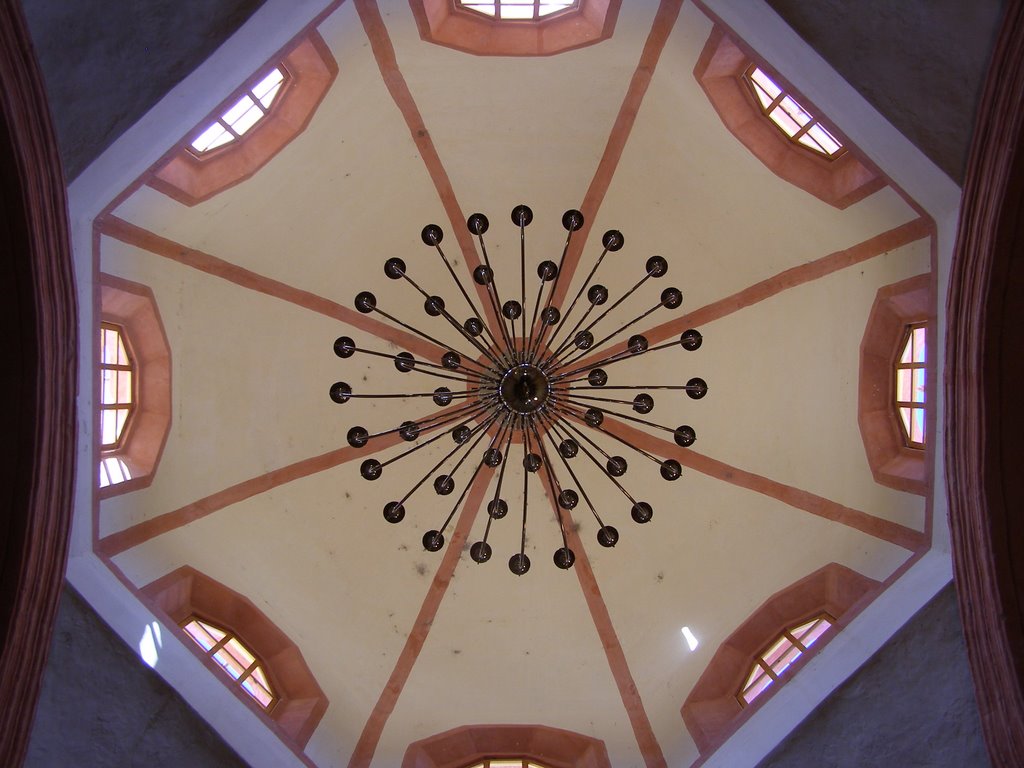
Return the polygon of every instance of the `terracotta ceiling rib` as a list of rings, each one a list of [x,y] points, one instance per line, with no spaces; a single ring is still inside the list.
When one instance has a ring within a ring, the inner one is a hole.
[[[367,449],[347,446],[314,457],[308,458],[238,483],[178,509],[162,514],[99,539],[94,549],[101,557],[111,557],[237,503],[285,484],[334,467],[354,459],[364,459],[367,455]],[[378,451],[403,442],[397,432],[374,440]]]
[[[466,217],[459,204],[447,173],[398,64],[393,45],[375,0],[355,0],[355,6],[363,25],[385,84],[404,119],[450,222],[452,231],[461,251],[466,269],[467,280],[475,267],[481,264],[474,241],[466,225]],[[470,281],[475,289],[488,325],[495,329],[500,323],[489,301],[486,288]]]
[[[492,478],[491,473],[480,473],[469,488],[450,541],[445,547],[444,555],[425,596],[421,607],[391,674],[366,722],[348,764],[349,768],[369,768],[382,733],[422,649],[458,564],[467,538],[485,497]]]
[[[770,298],[786,290],[800,286],[909,244],[925,237],[934,236],[935,228],[931,219],[922,217],[910,221],[848,248],[788,269],[724,298],[706,305],[675,319],[654,327],[644,333],[651,345],[665,341],[689,328],[697,328]],[[603,358],[626,350],[626,342],[622,342],[603,350],[596,356]],[[587,363],[584,358],[579,365]]]
[[[619,163],[641,105],[669,35],[674,26],[682,5],[682,0],[662,0],[654,20],[647,40],[608,139],[605,149],[593,178],[580,206],[586,221],[573,240],[564,262],[556,294],[552,298],[551,303],[557,306],[563,303],[592,227]]]
[[[251,290],[280,299],[339,321],[386,341],[391,341],[419,356],[432,360],[440,357],[445,351],[432,343],[325,298],[251,271],[214,256],[162,237],[115,216],[106,216],[99,225],[100,232],[121,242],[148,251]]]
[[[571,512],[563,509],[566,519],[566,530],[568,545],[577,556],[573,569],[575,572],[606,656],[608,664],[647,768],[666,768],[667,764],[661,747],[655,734],[611,619],[609,612]],[[558,511],[556,500],[548,493],[556,515]]]
[[[929,539],[924,532],[851,508],[804,490],[738,468],[699,453],[690,448],[680,449],[676,444],[627,425],[607,419],[604,424],[604,429],[655,455],[674,458],[684,466],[730,484],[768,496],[795,508],[846,526],[914,552],[928,546]]]

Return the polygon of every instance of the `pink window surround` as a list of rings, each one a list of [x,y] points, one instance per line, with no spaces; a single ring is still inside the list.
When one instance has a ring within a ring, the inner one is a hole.
[[[880,583],[837,563],[831,563],[775,594],[753,613],[722,643],[682,706],[681,713],[686,726],[702,755],[717,748],[740,724],[769,699],[812,657],[829,642],[829,634],[823,637],[796,660],[783,678],[771,686],[749,705],[742,707],[737,697],[758,655],[788,628],[799,625],[825,613],[837,619],[836,625],[841,625],[843,615],[863,598],[881,588]]]
[[[598,43],[611,37],[622,0],[580,0],[580,8],[534,21],[501,21],[457,7],[453,0],[409,0],[421,37],[425,41],[479,56],[548,56]]]
[[[611,768],[604,741],[575,732],[539,725],[466,725],[414,742],[408,747],[401,768],[463,768],[485,759],[520,759],[535,760],[552,768]]]
[[[694,69],[694,75],[727,129],[776,175],[836,208],[843,209],[886,186],[885,179],[858,159],[855,151],[847,151],[831,160],[791,141],[765,114],[742,76],[754,61],[720,27],[714,27]],[[809,103],[766,66],[757,61],[759,66],[787,91],[811,108]],[[843,138],[844,145],[850,150],[848,142]]]
[[[171,361],[168,341],[152,291],[148,287],[102,272],[99,277],[100,289],[100,320],[121,327],[134,356],[137,393],[137,403],[116,451],[102,453],[101,457],[118,456],[125,462],[131,474],[131,479],[98,489],[100,498],[107,498],[149,486],[157,469],[168,434],[171,417]],[[94,379],[99,382],[99,364],[98,359]],[[94,468],[94,478],[98,469]]]
[[[296,644],[247,598],[189,566],[184,566],[142,588],[141,593],[154,611],[163,616],[183,641],[235,695],[261,717],[267,719],[282,738],[301,748],[305,746],[327,709],[328,699],[316,681]],[[245,692],[180,628],[180,624],[194,616],[205,619],[231,632],[263,662],[265,672],[278,700],[269,715]]]
[[[867,458],[875,481],[888,487],[921,495],[927,493],[927,450],[907,447],[903,437],[894,398],[895,388],[895,364],[908,325],[931,321],[930,274],[922,274],[882,288],[877,293],[862,339],[860,353],[858,420]],[[934,366],[928,363],[927,391],[934,393]],[[926,434],[934,434],[934,409],[928,408]],[[929,347],[936,348],[935,339],[929,339]]]
[[[287,73],[287,80],[265,116],[243,136],[224,146],[199,156],[190,151],[188,147],[196,131],[191,132],[166,159],[157,164],[148,182],[152,187],[189,206],[195,205],[252,176],[304,131],[338,73],[337,64],[323,39],[315,32],[310,32],[295,45],[279,64]],[[246,83],[214,110],[196,130],[215,121],[251,87],[252,83]],[[275,63],[271,62],[254,78],[254,82],[261,80]]]

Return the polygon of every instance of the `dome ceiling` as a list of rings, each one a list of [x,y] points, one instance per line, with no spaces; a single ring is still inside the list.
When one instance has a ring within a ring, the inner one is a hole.
[[[80,508],[77,536],[92,525],[95,554],[79,551],[70,575],[130,641],[143,587],[186,565],[246,597],[296,644],[330,704],[305,747],[283,752],[273,730],[222,690],[168,632],[158,667],[198,709],[229,707],[216,727],[252,763],[399,766],[410,743],[467,724],[542,724],[603,740],[614,766],[688,765],[700,755],[679,711],[723,641],[770,597],[833,562],[887,586],[931,547],[931,496],[896,490],[874,481],[858,421],[862,340],[878,289],[934,270],[936,229],[920,205],[891,183],[841,210],[772,173],[725,125],[694,74],[716,20],[694,3],[622,3],[610,39],[553,57],[478,57],[424,41],[409,3],[380,1],[291,9],[271,3],[175,96],[206,94],[173,125],[150,123],[114,149],[149,165],[192,135],[201,118],[309,29],[320,36],[338,71],[305,128],[254,174],[193,206],[115,173],[97,207],[95,265],[99,272],[151,288],[171,356],[171,421],[159,462],[148,485]],[[340,360],[331,349],[338,335],[390,355],[410,348],[410,333],[371,323],[351,308],[357,291],[372,290],[381,308],[468,354],[468,345],[445,321],[427,316],[413,287],[384,276],[384,260],[400,256],[414,279],[463,320],[470,312],[419,231],[429,222],[442,226],[446,253],[467,286],[476,257],[464,218],[477,210],[491,219],[486,241],[500,289],[518,291],[518,233],[509,211],[522,202],[535,212],[526,234],[528,307],[536,288],[535,265],[561,255],[563,211],[579,207],[588,221],[562,275],[572,297],[599,254],[601,232],[620,229],[626,246],[607,256],[598,275],[615,300],[641,277],[650,255],[665,256],[669,275],[644,286],[594,330],[610,331],[654,304],[669,284],[683,291],[682,308],[658,311],[635,327],[654,345],[695,326],[705,337],[698,352],[670,348],[609,367],[610,384],[681,384],[698,375],[710,385],[703,400],[657,391],[651,419],[667,426],[693,425],[698,441],[684,450],[666,434],[633,423],[631,436],[684,466],[680,480],[664,483],[655,464],[605,438],[597,442],[631,462],[623,483],[656,510],[650,524],[634,524],[626,501],[593,466],[573,465],[602,516],[622,537],[613,549],[597,545],[597,525],[581,503],[571,514],[576,567],[561,571],[550,559],[562,542],[553,508],[539,481],[529,483],[528,574],[514,577],[504,563],[519,547],[522,470],[510,464],[509,516],[492,524],[492,562],[476,565],[467,551],[486,523],[481,483],[458,508],[441,552],[424,552],[422,534],[442,524],[459,494],[437,497],[428,483],[407,502],[404,522],[388,525],[380,511],[430,470],[453,445],[446,438],[388,468],[376,483],[359,478],[359,463],[369,455],[384,461],[409,446],[351,449],[345,434],[356,423],[376,432],[437,411],[431,400],[331,402],[327,389],[341,379],[358,392],[430,391],[442,382],[362,354]],[[679,630],[685,624],[700,641],[691,652]],[[98,584],[117,577],[105,600]]]

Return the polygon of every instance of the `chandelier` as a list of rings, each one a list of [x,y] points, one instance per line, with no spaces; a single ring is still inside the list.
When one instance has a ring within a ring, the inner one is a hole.
[[[482,314],[441,247],[443,230],[434,223],[422,229],[422,242],[436,251],[472,315],[460,323],[440,296],[430,294],[419,285],[400,258],[388,258],[384,264],[385,275],[421,294],[425,315],[458,331],[459,348],[445,343],[378,306],[376,295],[364,290],[353,302],[359,313],[376,315],[444,349],[437,362],[417,358],[407,351],[392,354],[359,347],[351,337],[342,336],[334,342],[335,355],[346,360],[357,353],[391,361],[399,372],[451,379],[458,383],[425,391],[405,393],[356,392],[348,382],[337,382],[330,387],[330,399],[341,405],[352,399],[431,398],[438,409],[425,417],[373,432],[356,425],[347,432],[347,443],[358,450],[394,433],[413,446],[384,461],[369,457],[360,464],[360,476],[369,481],[379,480],[390,466],[447,436],[455,444],[434,466],[400,496],[384,505],[383,516],[390,523],[402,522],[407,503],[430,480],[437,496],[449,496],[461,485],[461,492],[441,526],[426,532],[421,540],[426,551],[439,551],[456,512],[481,473],[490,473],[486,525],[481,538],[470,545],[470,557],[479,564],[492,559],[491,527],[509,514],[508,491],[522,477],[520,550],[509,558],[509,569],[522,576],[532,565],[526,553],[529,479],[532,474],[552,500],[563,543],[552,556],[558,568],[570,569],[576,560],[566,532],[572,523],[569,513],[582,502],[596,519],[598,544],[611,548],[619,541],[619,530],[604,521],[592,494],[584,486],[580,462],[593,464],[626,500],[633,521],[643,524],[653,519],[653,505],[636,497],[622,480],[630,466],[617,446],[629,448],[627,454],[659,465],[661,477],[670,482],[679,479],[683,471],[677,459],[659,457],[608,429],[612,424],[631,422],[671,434],[676,445],[686,448],[697,439],[691,425],[671,427],[643,418],[655,408],[652,390],[680,390],[696,401],[707,393],[707,382],[694,376],[685,383],[621,384],[606,371],[639,356],[677,346],[692,352],[701,346],[702,335],[691,328],[675,340],[651,347],[643,334],[628,335],[624,349],[613,351],[628,330],[659,309],[675,310],[683,303],[680,289],[665,287],[657,303],[610,331],[600,323],[646,283],[666,276],[669,264],[662,256],[650,256],[638,281],[609,305],[610,290],[594,280],[607,254],[623,248],[623,233],[613,229],[603,233],[601,253],[564,313],[552,305],[573,235],[584,225],[581,211],[567,210],[561,220],[567,234],[559,263],[544,259],[535,270],[540,281],[527,323],[527,277],[525,229],[534,218],[529,206],[517,205],[510,216],[520,235],[519,296],[503,301],[483,238],[489,227],[488,217],[476,212],[467,219],[468,230],[477,240],[482,261],[471,274],[487,300]],[[522,468],[507,472],[517,462]]]

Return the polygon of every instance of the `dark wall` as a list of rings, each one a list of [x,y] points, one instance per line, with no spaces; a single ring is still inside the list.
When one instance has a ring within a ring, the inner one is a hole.
[[[118,768],[137,765],[149,768],[230,768],[246,765],[196,713],[185,704],[181,697],[102,621],[69,585],[62,597],[25,768],[68,768],[76,765],[91,768]]]
[[[107,0],[21,0],[44,76],[68,181],[74,180],[88,164],[157,102],[164,94],[189,74],[263,4],[264,0],[133,0],[129,2]]]
[[[898,129],[958,184],[963,184],[967,153],[979,96],[1005,0],[918,0],[914,2],[885,0],[765,0],[782,18]]]
[[[759,768],[865,768],[986,768],[990,765],[981,729],[954,588],[950,584],[916,615],[882,649],[814,711],[778,748],[759,764]]]

